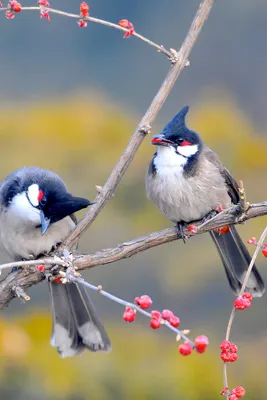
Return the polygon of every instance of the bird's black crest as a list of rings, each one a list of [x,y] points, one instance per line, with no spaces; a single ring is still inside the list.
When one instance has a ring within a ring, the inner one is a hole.
[[[186,126],[185,119],[187,114],[189,110],[189,106],[186,106],[182,108],[182,109],[179,113],[175,115],[173,119],[166,125],[162,132],[162,133],[166,138],[167,139],[172,141],[176,143],[181,138],[182,138],[189,141],[190,143],[195,144],[202,145],[202,143],[201,139],[197,133],[191,130]]]

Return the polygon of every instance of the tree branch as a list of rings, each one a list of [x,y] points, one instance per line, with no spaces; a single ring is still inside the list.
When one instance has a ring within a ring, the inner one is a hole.
[[[49,13],[76,19],[78,20],[82,19],[86,21],[95,23],[99,24],[119,30],[125,32],[129,29],[121,27],[117,24],[104,20],[96,18],[89,16],[81,17],[81,15],[77,14],[70,13],[63,11],[43,6],[39,7],[40,6],[31,6],[29,7],[22,7],[20,11],[36,11],[45,10]],[[131,35],[143,41],[153,47],[157,49],[157,51],[162,53],[168,57],[172,61],[174,61],[173,54],[165,49],[163,45],[159,45],[150,40],[134,31]],[[6,11],[10,9],[6,7],[0,7],[0,11]]]
[[[180,74],[185,66],[192,49],[197,39],[205,21],[208,17],[215,0],[203,0],[201,3],[187,35],[177,55],[177,61],[170,69],[158,92],[144,116],[140,122],[122,155],[99,194],[95,200],[95,204],[91,206],[84,217],[80,221],[75,229],[65,241],[64,246],[73,247],[77,242],[80,237],[92,223],[108,201],[112,196],[116,188],[132,161],[145,136],[149,133],[151,124],[154,120],[161,108]]]
[[[239,295],[239,297],[243,295],[253,267],[257,257],[261,249],[267,234],[267,228],[266,226],[257,244],[249,266],[244,279]],[[225,340],[228,341],[230,340],[230,337],[232,325],[236,314],[236,309],[234,306],[233,308],[230,315],[227,327]],[[227,368],[227,364],[228,363],[224,362],[223,372],[223,376],[224,388],[229,387],[228,384]],[[229,400],[229,395],[227,391],[226,396],[226,400]]]
[[[77,270],[84,270],[98,266],[113,263],[152,248],[172,241],[181,239],[180,233],[178,233],[176,228],[169,228],[161,231],[152,233],[148,235],[120,244],[113,248],[101,250],[93,254],[84,255],[78,254],[73,254],[74,259],[73,264]],[[14,273],[9,274],[0,284],[0,309],[5,307],[15,295],[11,288],[15,286],[19,286],[25,289],[43,280],[45,276],[39,272],[34,265],[42,264],[46,265],[45,272],[49,272],[54,264],[63,266],[67,266],[67,261],[56,256],[54,257],[48,257],[36,260],[18,262],[0,265],[0,270],[13,267],[14,265],[19,266],[28,266]],[[189,236],[195,236],[227,225],[236,224],[241,224],[250,219],[262,216],[267,215],[267,202],[252,204],[248,209],[241,214],[239,212],[239,206],[234,206],[231,208],[223,211],[210,220],[203,224],[199,221],[191,224],[196,225],[196,230],[194,234],[186,231]]]
[[[70,274],[69,276],[69,280],[75,282],[79,283],[112,301],[117,303],[125,307],[131,307],[132,309],[150,319],[152,318],[152,316],[151,312],[146,311],[135,304],[130,302],[128,302],[103,290],[102,287],[96,286],[89,283],[85,281],[81,278],[79,277],[77,278]],[[193,348],[195,343],[191,341],[182,330],[179,329],[172,326],[168,321],[161,319],[160,318],[161,324],[162,325],[164,325],[176,334],[176,338],[179,337],[183,339],[185,341],[190,343]]]

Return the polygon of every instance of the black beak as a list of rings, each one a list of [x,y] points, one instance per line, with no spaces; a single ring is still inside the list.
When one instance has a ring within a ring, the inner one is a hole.
[[[163,134],[159,134],[161,135],[156,135],[152,137],[151,144],[159,146],[168,146],[173,145],[173,142],[167,139],[166,138]]]
[[[50,219],[46,218],[43,211],[41,209],[40,213],[41,221],[41,235],[44,235],[46,232],[50,224]]]

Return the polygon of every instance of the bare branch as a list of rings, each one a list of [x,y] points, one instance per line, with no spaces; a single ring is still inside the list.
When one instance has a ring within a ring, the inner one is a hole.
[[[89,16],[85,17],[81,17],[81,15],[77,14],[70,13],[55,9],[50,8],[43,6],[40,7],[36,6],[32,6],[30,7],[22,7],[20,11],[36,11],[45,10],[50,13],[58,15],[76,19],[78,20],[82,19],[91,22],[99,24],[119,30],[125,32],[129,29],[121,27],[117,24],[104,20],[96,18]],[[153,47],[157,49],[158,52],[162,53],[167,56],[171,60],[173,60],[173,56],[172,53],[166,50],[163,45],[159,45],[150,40],[134,31],[131,35],[143,41]],[[0,8],[0,11],[7,11],[9,8]]]
[[[167,98],[178,77],[184,68],[193,47],[197,39],[205,21],[209,14],[214,3],[214,0],[203,0],[201,3],[187,35],[179,51],[177,62],[173,65],[169,71],[158,92],[144,116],[140,122],[122,155],[96,199],[94,205],[90,207],[83,219],[80,221],[75,229],[66,240],[64,246],[71,247],[77,242],[79,238],[92,223],[105,205],[111,197],[134,157],[144,138],[149,131],[151,125]]]
[[[247,271],[240,291],[239,296],[243,295],[252,270],[254,264],[259,253],[261,249],[267,234],[267,227],[266,227],[261,235],[261,236],[258,242],[254,253]],[[229,319],[226,332],[226,336],[225,340],[229,342],[231,331],[232,326],[235,316],[236,312],[236,308],[234,307],[233,306]],[[225,362],[224,361],[223,375],[224,387],[228,387],[227,367],[227,363]],[[226,394],[226,400],[230,399],[229,398],[229,396],[227,392]]]
[[[74,277],[74,276],[70,274],[69,277],[70,281],[77,282],[107,298],[110,300],[122,305],[126,307],[130,307],[148,318],[151,319],[152,317],[151,313],[148,312],[139,307],[135,304],[124,300],[105,291],[101,287],[93,285],[85,281],[81,278]],[[182,331],[172,326],[168,321],[161,319],[161,324],[164,325],[175,333],[176,333],[176,337],[180,337],[185,341],[189,342],[193,348],[195,346],[193,342],[185,335],[184,331]]]
[[[154,247],[176,240],[181,239],[180,233],[178,233],[176,228],[169,228],[161,231],[152,233],[146,236],[141,237],[131,241],[120,244],[114,248],[105,249],[95,253],[86,255],[73,254],[73,263],[77,270],[83,270],[115,262],[132,256],[136,254]],[[51,270],[53,264],[67,266],[66,260],[56,257],[41,258],[43,259],[4,264],[0,266],[0,270],[13,267],[14,265],[19,266],[28,266],[27,268],[20,270],[7,276],[0,284],[0,309],[6,306],[13,297],[12,287],[16,285],[26,289],[30,286],[44,280],[44,275],[39,272],[33,265],[41,264],[46,265],[45,271],[47,272]],[[267,202],[263,203],[253,204],[242,214],[238,213],[239,206],[234,206],[227,210],[221,212],[213,218],[203,224],[199,221],[191,224],[196,225],[196,233],[185,232],[190,236],[194,236],[228,225],[235,224],[239,224],[256,217],[267,215]]]

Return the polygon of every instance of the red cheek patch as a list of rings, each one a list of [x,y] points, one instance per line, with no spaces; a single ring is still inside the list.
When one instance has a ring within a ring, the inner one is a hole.
[[[181,144],[181,146],[185,146],[192,145],[192,143],[186,140],[184,140]]]
[[[44,196],[44,194],[42,190],[39,190],[38,197],[37,198],[38,202],[40,202]]]

